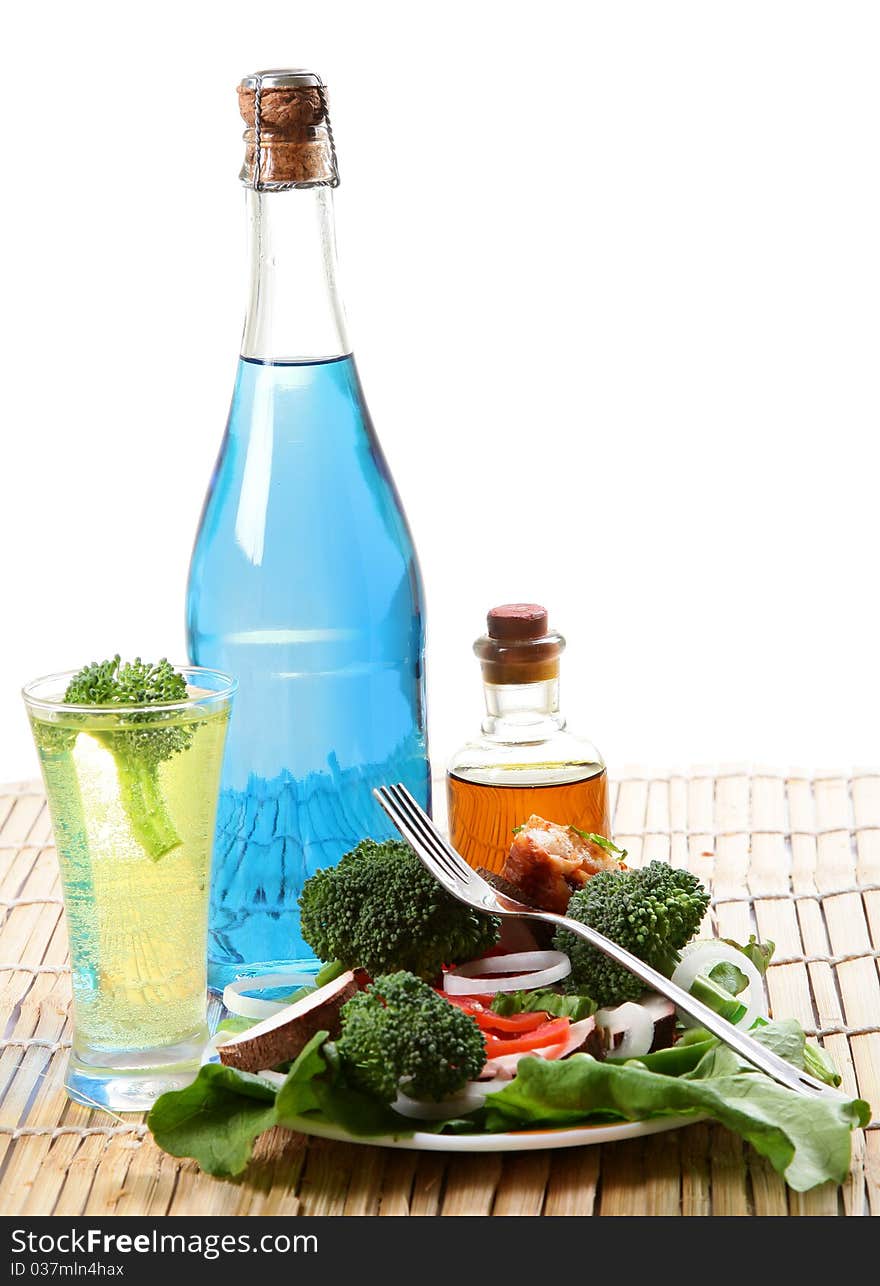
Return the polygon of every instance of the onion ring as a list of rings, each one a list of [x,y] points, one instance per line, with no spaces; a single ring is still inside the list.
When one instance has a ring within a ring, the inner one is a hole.
[[[698,974],[708,974],[715,965],[722,962],[731,963],[749,979],[748,1002],[743,1001],[745,1012],[735,1025],[748,1031],[758,1017],[767,1017],[763,980],[759,972],[748,956],[720,940],[697,941],[682,952],[682,958],[672,976],[672,981],[687,991],[691,990],[694,981]],[[699,1021],[678,1010],[679,1020],[687,1027],[700,1026]]]
[[[522,990],[533,990],[559,982],[571,973],[571,964],[567,955],[561,951],[548,950],[516,953],[500,956],[486,957],[458,966],[444,974],[443,989],[450,995],[479,995]],[[486,978],[487,974],[505,975],[501,977]]]
[[[254,1019],[261,1019],[271,1017],[288,1007],[290,1000],[280,1002],[264,1000],[242,994],[245,992],[265,990],[288,986],[295,988],[306,986],[314,986],[314,976],[299,972],[280,972],[271,974],[239,977],[225,987],[223,994],[223,1003],[228,1011],[238,1016]]]

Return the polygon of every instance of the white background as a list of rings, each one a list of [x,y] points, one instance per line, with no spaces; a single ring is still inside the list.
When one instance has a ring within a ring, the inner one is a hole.
[[[36,767],[17,690],[22,680],[114,652],[184,656],[183,597],[189,552],[230,397],[243,308],[243,199],[236,180],[242,148],[234,87],[244,72],[296,64],[320,71],[329,87],[343,182],[337,201],[343,288],[367,397],[414,527],[428,592],[431,713],[435,766],[476,726],[482,697],[471,644],[491,603],[537,598],[569,639],[563,693],[571,724],[593,736],[616,771],[633,762],[670,767],[723,759],[821,768],[878,762],[877,430],[880,323],[880,7],[869,3],[459,3],[81,3],[10,7],[0,53],[3,144],[2,450],[0,477],[0,780],[33,776]]]

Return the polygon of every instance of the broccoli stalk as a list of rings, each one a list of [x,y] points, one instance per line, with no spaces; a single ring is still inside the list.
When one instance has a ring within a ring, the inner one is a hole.
[[[157,860],[180,845],[181,841],[162,795],[158,773],[160,764],[191,745],[194,734],[193,727],[162,726],[152,712],[146,715],[133,712],[125,728],[111,731],[91,730],[91,735],[109,750],[116,762],[122,805],[128,817],[134,837],[151,859]],[[164,658],[155,666],[137,659],[123,665],[117,654],[112,660],[87,666],[71,679],[65,694],[65,702],[76,705],[115,706],[160,705],[178,702],[186,699],[186,681]]]
[[[181,841],[161,793],[157,773],[157,764],[141,758],[113,745],[113,733],[106,736],[99,736],[115,756],[122,804],[129,819],[134,836],[150,857],[156,860],[180,845]]]
[[[484,1036],[473,1018],[452,1004],[411,973],[403,971],[376,978],[372,984],[348,1001],[341,1011],[342,1031],[335,1048],[350,1085],[384,1102],[392,1103],[400,1090],[414,1099],[439,1101],[452,1095],[481,1073],[486,1057]]]
[[[599,872],[571,897],[566,915],[595,929],[659,971],[670,976],[678,962],[680,951],[697,931],[708,906],[708,895],[699,880],[693,874],[654,860],[642,869]],[[571,973],[566,981],[566,990],[587,992],[601,1007],[614,1006],[628,1000],[637,1000],[645,988],[642,982],[624,968],[570,932],[560,929],[555,936],[555,945],[571,958]]]
[[[302,937],[323,961],[339,960],[345,968],[362,968],[372,975],[405,969],[422,978],[433,979],[444,965],[480,957],[498,941],[499,919],[480,914],[451,897],[425,869],[412,849],[400,840],[380,842],[363,840],[334,867],[321,870],[306,881],[299,900]]]

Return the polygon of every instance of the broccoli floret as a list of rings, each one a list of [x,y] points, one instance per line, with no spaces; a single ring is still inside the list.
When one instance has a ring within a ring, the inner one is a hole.
[[[396,1097],[399,1089],[414,1099],[438,1101],[452,1095],[480,1074],[486,1059],[484,1036],[473,1018],[449,1002],[410,972],[401,971],[380,977],[345,1004],[341,1012],[342,1032],[335,1046],[350,1085],[390,1104]]]
[[[128,815],[134,836],[150,857],[157,860],[181,843],[160,789],[158,770],[160,764],[191,746],[195,729],[191,726],[158,726],[152,711],[148,716],[131,713],[129,727],[111,731],[90,730],[92,735],[112,753],[116,761],[122,805]],[[112,660],[87,666],[74,676],[65,692],[64,702],[76,705],[115,706],[158,705],[183,701],[187,696],[186,680],[164,658],[156,665],[143,662],[137,657],[133,663],[122,664],[117,654]],[[145,721],[144,726],[137,727],[139,717]]]
[[[593,876],[570,900],[566,915],[599,931],[665,975],[670,975],[678,962],[680,951],[695,934],[708,907],[709,897],[699,880],[691,873],[654,860],[644,868],[621,871],[603,871]],[[601,1007],[638,999],[645,987],[634,975],[570,932],[560,928],[555,935],[555,946],[569,956],[572,968],[565,989],[588,992]]]
[[[299,901],[302,936],[319,958],[326,961],[338,959],[348,968],[362,967],[372,975],[405,969],[423,978],[433,979],[444,965],[472,959],[483,954],[497,942],[500,926],[497,918],[482,915],[452,898],[424,868],[413,850],[404,841],[390,840],[380,843],[367,838],[345,855],[335,867],[321,870],[306,881]]]

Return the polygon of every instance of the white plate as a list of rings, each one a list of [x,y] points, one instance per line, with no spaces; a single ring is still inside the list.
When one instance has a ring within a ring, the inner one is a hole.
[[[301,1117],[285,1124],[287,1128],[317,1137],[357,1144],[416,1150],[451,1152],[507,1152],[565,1148],[626,1140],[679,1128],[696,1123],[704,1118],[698,1114],[652,1118],[640,1121],[612,1123],[491,1134],[445,1135],[417,1132],[409,1136],[375,1136],[365,1137],[352,1135],[339,1126],[319,1120]]]

